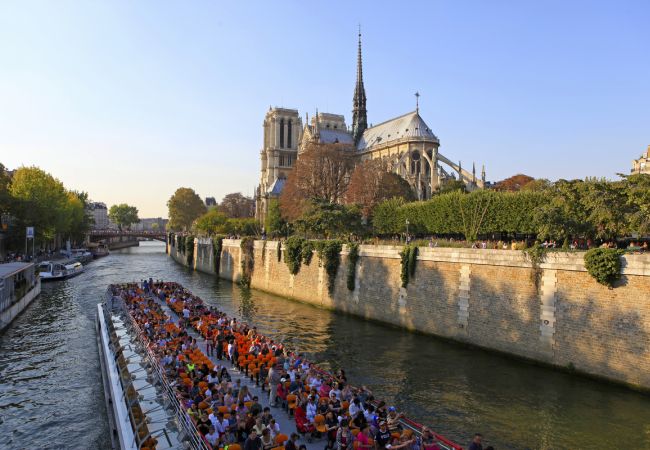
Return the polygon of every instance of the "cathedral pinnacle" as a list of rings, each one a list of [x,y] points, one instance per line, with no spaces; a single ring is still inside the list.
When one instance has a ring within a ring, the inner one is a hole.
[[[356,82],[354,91],[353,106],[352,136],[356,145],[359,141],[363,133],[367,128],[366,96],[363,82],[362,59],[361,30],[359,26],[358,43],[357,68]]]

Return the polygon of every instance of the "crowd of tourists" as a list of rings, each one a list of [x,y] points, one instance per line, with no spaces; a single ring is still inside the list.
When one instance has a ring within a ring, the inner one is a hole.
[[[442,442],[449,448],[461,448],[424,426],[415,434],[413,427],[403,426],[408,421],[395,408],[375,399],[371,391],[363,386],[359,388],[350,385],[343,370],[330,374],[321,370],[298,353],[291,352],[280,343],[258,333],[256,328],[240,322],[215,308],[207,305],[177,283],[155,282],[150,279],[141,283],[113,287],[113,294],[123,298],[132,317],[141,327],[167,378],[175,387],[178,399],[206,443],[213,449],[242,450],[306,450],[297,442],[302,436],[310,441],[320,439],[326,450],[440,450]],[[233,381],[226,361],[231,363],[257,386],[268,399],[269,406],[263,407],[259,396],[238,379]],[[276,414],[287,414],[295,420],[296,434],[280,428]],[[469,450],[482,450],[481,436],[477,434],[469,446]],[[201,350],[192,329],[206,340],[206,354]],[[164,302],[179,316],[177,322],[162,308]]]

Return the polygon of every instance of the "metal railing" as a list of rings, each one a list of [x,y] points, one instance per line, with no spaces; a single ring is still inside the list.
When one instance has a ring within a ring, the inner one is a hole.
[[[118,296],[113,296],[110,287],[106,294],[107,305],[111,305],[112,308],[116,307],[124,313],[125,322],[134,332],[134,339],[141,345],[144,350],[143,359],[152,367],[152,372],[162,389],[174,412],[175,417],[179,426],[192,449],[197,450],[211,450],[210,446],[204,439],[179,401],[173,386],[168,380],[163,370],[158,363],[158,359],[151,349],[150,344],[143,338],[144,332],[136,321],[132,317],[123,299]]]

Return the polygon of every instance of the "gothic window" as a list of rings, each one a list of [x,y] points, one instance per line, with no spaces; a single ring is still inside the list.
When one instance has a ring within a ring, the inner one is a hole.
[[[287,140],[287,148],[292,148],[292,121],[290,118],[288,121]]]
[[[287,155],[287,166],[291,167],[292,165],[292,157],[291,155]]]
[[[281,119],[280,122],[280,148],[284,148],[284,123],[285,125],[284,119]]]
[[[279,166],[285,166],[285,155],[281,154],[279,157]]]

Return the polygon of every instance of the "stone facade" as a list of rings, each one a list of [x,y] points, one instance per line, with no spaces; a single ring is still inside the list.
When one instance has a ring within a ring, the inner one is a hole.
[[[631,171],[632,174],[650,174],[650,145],[647,149],[637,160],[633,160],[633,163]]]
[[[401,288],[399,246],[361,246],[357,264],[355,291],[349,291],[346,286],[347,260],[345,248],[332,293],[328,289],[326,275],[315,254],[309,266],[302,265],[299,274],[292,276],[284,262],[278,262],[278,242],[255,241],[255,263],[251,283],[253,288],[293,299],[457,341],[612,380],[650,390],[650,255],[633,255],[624,257],[622,278],[614,290],[600,285],[585,271],[581,253],[552,253],[541,266],[542,277],[536,286],[531,265],[519,251],[428,248],[420,248],[415,274],[406,288]],[[241,272],[240,241],[224,239],[219,276],[237,282]],[[210,261],[212,250],[210,241],[197,240],[194,262],[196,269],[217,275]],[[184,265],[186,258],[171,251],[171,255]]]

